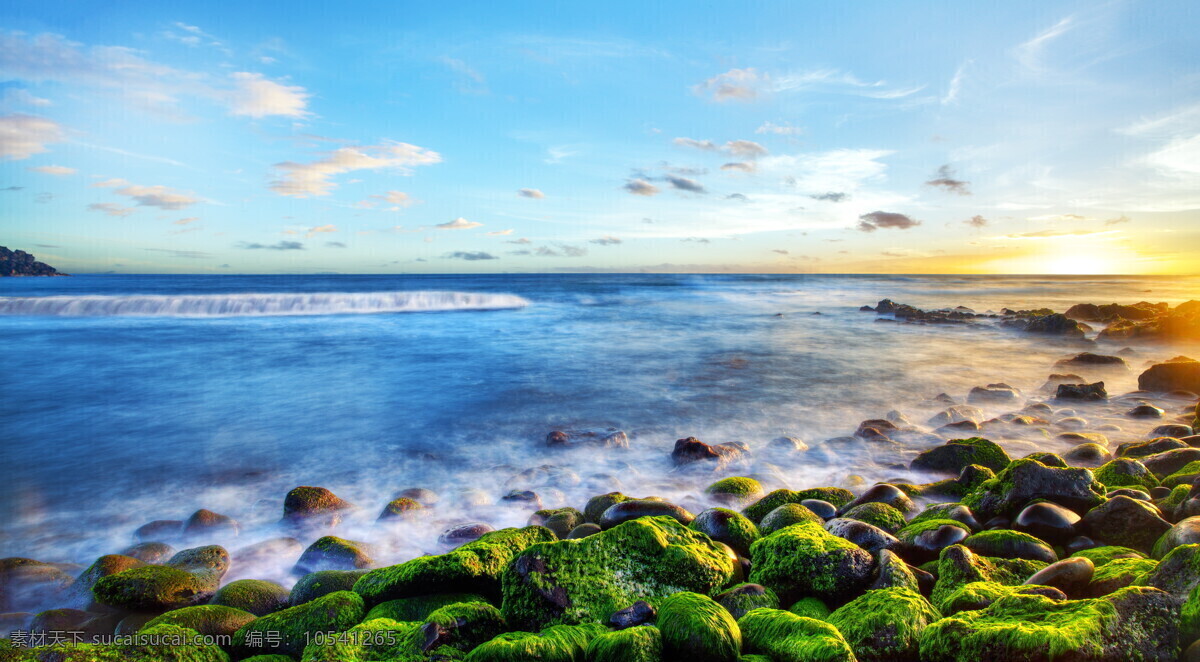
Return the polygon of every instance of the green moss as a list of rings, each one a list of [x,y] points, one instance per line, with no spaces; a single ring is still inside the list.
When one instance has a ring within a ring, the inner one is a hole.
[[[529,525],[543,526],[549,529],[560,539],[565,539],[572,529],[586,522],[584,514],[574,508],[564,507],[565,508],[537,510],[529,519]]]
[[[912,522],[895,533],[896,537],[905,543],[910,543],[919,535],[927,531],[935,530],[945,526],[951,526],[964,530],[969,537],[972,534],[969,526],[958,521],[949,519],[934,519],[930,518]]]
[[[748,556],[750,546],[762,536],[757,526],[747,518],[733,510],[722,508],[710,508],[700,513],[688,526],[692,530],[704,533],[714,540],[728,545],[740,554]]]
[[[289,603],[294,606],[306,603],[333,592],[340,591],[352,590],[358,579],[365,575],[368,571],[364,570],[322,570],[306,574],[297,581],[290,592]]]
[[[904,515],[900,510],[888,504],[877,502],[859,504],[845,512],[842,517],[858,520],[875,526],[890,533],[894,533],[907,525]]]
[[[1040,539],[1028,534],[1012,530],[999,529],[979,532],[968,537],[961,543],[973,552],[986,557],[1007,558],[1024,558],[1037,561],[1053,562],[1059,560],[1051,545]]]
[[[477,594],[463,593],[451,593],[398,599],[379,604],[372,608],[367,614],[364,621],[380,618],[384,618],[402,622],[409,621],[423,621],[434,611],[444,606],[459,603],[481,602],[485,604],[489,602],[486,598]]]
[[[745,477],[729,477],[714,482],[705,489],[705,493],[721,500],[736,503],[752,501],[761,498],[765,493],[761,484],[756,479]]]
[[[803,522],[811,522],[821,525],[825,521],[802,504],[790,503],[781,506],[773,510],[764,517],[759,525],[759,529],[763,535],[769,535],[788,526]]]
[[[773,662],[769,656],[763,655],[752,654],[750,655],[743,655],[738,658],[738,662]]]
[[[507,629],[505,620],[499,609],[487,603],[475,602],[449,604],[434,611],[425,619],[426,631],[430,630],[429,626],[435,626],[440,635],[438,641],[439,645],[447,645],[462,651],[466,652],[502,633]]]
[[[651,626],[639,626],[602,634],[592,639],[587,648],[586,655],[587,662],[662,662],[663,658],[662,638],[658,628]]]
[[[585,521],[598,524],[605,510],[613,505],[634,499],[620,492],[612,492],[602,495],[598,495],[591,498],[585,506],[584,513]]]
[[[1163,513],[1170,517],[1179,506],[1187,500],[1191,489],[1191,484],[1181,484],[1173,487],[1170,494],[1168,496],[1157,502],[1157,504]]]
[[[1134,558],[1145,559],[1146,555],[1136,550],[1130,548],[1117,546],[1102,546],[1076,552],[1070,556],[1073,558],[1078,557],[1087,558],[1092,561],[1095,567],[1099,568],[1117,559],[1124,558]]]
[[[839,508],[845,505],[854,499],[854,494],[842,488],[832,487],[825,487],[796,491],[781,489],[773,491],[744,509],[743,513],[753,522],[758,523],[769,513],[780,506],[791,503],[799,503],[804,500],[811,499],[824,500]]]
[[[400,521],[409,520],[420,514],[419,511],[423,510],[424,506],[415,500],[407,497],[399,497],[389,502],[381,512],[377,519],[381,521]]]
[[[533,545],[519,555],[502,575],[504,614],[512,626],[533,630],[552,624],[568,624],[606,621],[612,613],[641,599],[657,605],[666,596],[683,591],[709,594],[730,583],[736,563],[729,549],[667,517],[648,517],[629,521],[597,534],[581,539]]]
[[[149,621],[140,629],[143,631],[161,624],[169,624],[187,628],[204,635],[231,635],[244,626],[255,620],[256,616],[244,610],[218,605],[201,605],[174,610],[161,615]]]
[[[657,620],[657,626],[661,633],[664,655],[671,659],[682,659],[697,662],[735,662],[741,650],[741,633],[736,621],[724,607],[709,597],[689,592],[680,592],[665,598],[660,605]]]
[[[290,591],[277,583],[264,580],[244,579],[234,581],[220,588],[213,597],[210,604],[227,606],[246,611],[259,617],[289,607]]]
[[[954,502],[950,503],[936,503],[927,505],[923,510],[907,523],[907,525],[917,524],[926,521],[934,519],[950,519],[947,515],[951,510],[962,506],[961,503]]]
[[[973,582],[994,582],[1006,586],[1013,586],[1021,584],[1035,573],[1048,565],[1047,563],[1022,559],[1006,559],[986,557],[975,554],[962,545],[951,545],[940,553],[938,564],[937,580],[931,596],[931,602],[941,612],[946,613],[945,600],[959,588]]]
[[[399,660],[405,662],[418,656],[418,650],[415,642],[419,635],[420,623],[395,621],[391,619],[380,618],[367,620],[343,632],[330,634],[322,633],[313,636],[303,651],[301,662],[369,662]]]
[[[786,611],[767,609],[755,609],[739,619],[738,624],[742,632],[745,652],[768,655],[774,662],[855,662],[855,655],[836,627],[828,623],[814,619],[802,617]]]
[[[1142,488],[1148,490],[1159,485],[1159,481],[1155,477],[1146,467],[1136,460],[1125,458],[1117,458],[1101,466],[1094,471],[1096,479],[1110,489],[1116,489],[1122,487]]]
[[[989,440],[978,437],[950,440],[943,445],[920,453],[912,462],[912,468],[925,470],[958,473],[967,466],[974,464],[998,471],[1007,467],[1011,460],[1007,453],[1000,446]]]
[[[1114,559],[1102,566],[1096,568],[1089,584],[1089,594],[1093,597],[1099,597],[1134,584],[1139,578],[1157,567],[1158,562],[1150,559],[1134,558]]]
[[[806,597],[799,600],[792,604],[788,611],[798,616],[820,620],[826,620],[832,611],[821,600],[811,597]]]
[[[596,624],[574,625],[557,625],[546,628],[537,633],[525,632],[510,632],[502,634],[478,646],[466,656],[466,662],[523,662],[534,660],[545,662],[585,662],[589,644],[606,631],[603,626]]]
[[[969,582],[957,588],[943,597],[940,603],[941,613],[948,616],[961,612],[982,609],[1001,598],[1015,593],[1028,587],[1024,584],[1013,586],[1009,586],[989,581]]]
[[[919,593],[903,588],[889,588],[869,591],[833,612],[828,618],[828,622],[837,628],[851,648],[860,662],[890,662],[917,661],[920,636],[927,626],[942,617]]]
[[[1181,648],[1185,649],[1194,641],[1200,638],[1200,585],[1191,591],[1181,608],[1180,621],[1180,640]]]
[[[1172,488],[1185,485],[1190,487],[1196,478],[1200,476],[1200,461],[1194,461],[1189,463],[1175,472],[1163,479],[1162,486]]]
[[[780,602],[778,597],[771,589],[755,584],[744,583],[733,587],[715,596],[715,600],[722,606],[736,619],[755,608],[763,608],[780,609]]]
[[[215,588],[209,580],[187,571],[172,567],[147,565],[130,569],[99,579],[93,589],[94,599],[101,604],[131,611],[158,612],[189,606],[207,601],[215,593]]]
[[[267,654],[269,655],[258,655],[243,659],[241,662],[294,662],[293,658],[283,655]]]
[[[1098,482],[1090,470],[1081,468],[1062,468],[1049,467],[1035,460],[1019,458],[993,478],[984,481],[962,498],[962,503],[970,508],[981,522],[996,516],[1014,516],[1018,510],[1036,498],[1046,498],[1082,513],[1105,501],[1105,486]],[[1050,493],[1046,493],[1047,487],[1052,485]]]
[[[1047,466],[1061,468],[1068,468],[1068,463],[1060,455],[1050,452],[1035,451],[1026,455],[1023,459],[1030,459],[1038,461]]]
[[[490,596],[498,593],[498,576],[517,555],[531,545],[556,540],[554,534],[546,528],[534,526],[520,529],[504,529],[491,532],[446,554],[420,557],[401,564],[371,571],[358,579],[353,590],[361,596],[369,607],[393,599],[441,593],[460,592],[481,592]]]
[[[787,527],[770,535],[755,543],[751,548],[752,568],[749,578],[750,582],[761,584],[771,589],[784,600],[793,601],[803,597],[816,597],[828,603],[845,600],[864,587],[874,564],[871,555],[853,543],[828,533],[818,524],[805,522]]]
[[[338,591],[309,602],[261,617],[238,630],[233,639],[234,647],[245,655],[260,653],[280,653],[298,657],[306,645],[317,632],[344,632],[360,622],[365,612],[362,599],[358,594],[348,591]]]

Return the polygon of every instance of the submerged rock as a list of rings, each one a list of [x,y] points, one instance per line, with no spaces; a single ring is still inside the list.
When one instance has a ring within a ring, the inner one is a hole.
[[[1070,384],[1062,383],[1058,384],[1055,396],[1056,399],[1061,400],[1098,401],[1108,400],[1108,395],[1103,381],[1089,384]]]
[[[628,449],[630,445],[629,438],[625,431],[614,428],[597,428],[595,429],[558,430],[549,432],[545,440],[546,445],[553,448],[572,448],[589,446],[593,447],[619,449]]]

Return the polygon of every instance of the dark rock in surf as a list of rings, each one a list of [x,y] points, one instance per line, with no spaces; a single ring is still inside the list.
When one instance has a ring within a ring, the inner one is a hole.
[[[1058,384],[1055,397],[1059,400],[1100,401],[1107,400],[1108,395],[1103,381],[1090,384]]]

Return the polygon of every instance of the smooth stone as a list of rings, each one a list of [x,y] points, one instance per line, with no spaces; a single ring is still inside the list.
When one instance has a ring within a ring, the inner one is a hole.
[[[1098,542],[1085,536],[1078,536],[1068,541],[1063,547],[1068,556],[1081,551],[1101,546]]]
[[[446,530],[439,536],[438,541],[441,545],[452,547],[457,547],[476,540],[485,534],[495,530],[491,525],[485,523],[477,522],[472,523],[457,525]]]
[[[1015,530],[1026,533],[1052,544],[1062,544],[1076,535],[1075,526],[1082,518],[1071,510],[1054,503],[1042,502],[1026,506],[1018,515],[1012,526]]]
[[[832,504],[824,500],[812,499],[804,499],[799,504],[806,507],[815,514],[825,520],[834,519],[837,515],[837,508]]]
[[[960,527],[947,524],[934,529],[927,530],[919,533],[897,550],[905,561],[913,565],[919,565],[937,559],[943,549],[959,543],[969,537],[970,533]]]
[[[1117,489],[1111,490],[1105,495],[1111,498],[1118,496],[1126,496],[1138,500],[1147,501],[1151,501],[1152,495],[1144,491],[1132,488],[1121,488]]]
[[[592,523],[584,523],[571,530],[566,537],[566,539],[581,539],[602,531],[601,527],[599,525]]]
[[[899,540],[894,536],[879,528],[864,522],[850,519],[836,518],[826,522],[824,528],[833,535],[849,541],[874,555],[884,549],[893,549],[899,544]]]
[[[916,508],[910,497],[900,489],[890,484],[882,483],[873,486],[841,509],[839,514],[843,513],[858,505],[875,502],[891,505],[901,512],[906,514],[913,512]]]
[[[1158,539],[1171,528],[1171,524],[1163,519],[1159,510],[1153,504],[1123,496],[1117,496],[1094,508],[1085,515],[1082,521],[1082,526],[1092,537],[1115,545],[1129,547],[1148,554]]]
[[[987,521],[982,527],[986,530],[1006,529],[1011,528],[1011,521],[1008,517],[998,516]]]
[[[1159,540],[1154,546],[1153,550],[1155,558],[1161,558],[1177,547],[1184,545],[1200,543],[1200,517],[1193,516],[1182,520],[1172,526]]]
[[[668,516],[674,518],[682,524],[687,525],[693,521],[694,516],[682,507],[663,501],[644,499],[636,499],[615,504],[606,509],[601,516],[599,524],[604,529],[609,529],[627,521],[644,517]]]
[[[1135,407],[1126,412],[1125,416],[1132,418],[1160,418],[1164,415],[1164,410],[1149,404],[1143,404]]]
[[[609,624],[616,629],[621,630],[653,622],[657,615],[656,609],[645,601],[639,600],[630,606],[614,612],[609,619]]]
[[[1082,557],[1073,557],[1053,563],[1034,574],[1025,581],[1024,585],[1034,585],[1049,586],[1063,591],[1068,597],[1075,598],[1086,597],[1087,587],[1091,580],[1095,570],[1093,562],[1089,559]]]

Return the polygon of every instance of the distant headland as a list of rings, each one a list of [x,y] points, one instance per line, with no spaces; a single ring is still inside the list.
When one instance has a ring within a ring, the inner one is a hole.
[[[36,261],[34,256],[21,250],[14,251],[0,245],[0,277],[35,276],[66,276],[70,274],[60,273],[54,268],[40,261]]]

